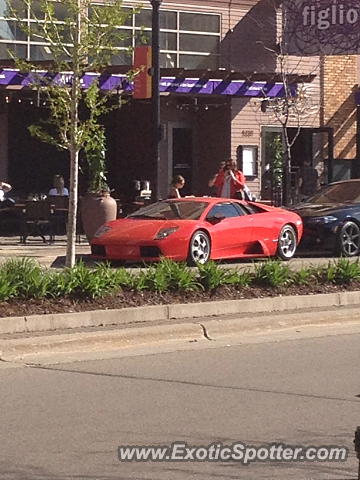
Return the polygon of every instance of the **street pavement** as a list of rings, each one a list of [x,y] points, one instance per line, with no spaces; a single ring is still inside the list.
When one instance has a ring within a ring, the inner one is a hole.
[[[36,237],[28,239],[25,245],[21,244],[18,236],[0,237],[0,262],[4,261],[9,258],[15,257],[19,258],[24,257],[36,259],[42,265],[46,267],[61,268],[65,266],[66,248],[66,237],[56,237],[56,242],[52,244],[44,244],[41,239]],[[298,270],[308,265],[325,265],[336,258],[329,256],[322,256],[319,254],[314,255],[314,252],[299,254],[288,263],[294,270]],[[85,236],[81,236],[80,243],[76,243],[76,256],[77,260],[82,259],[87,265],[92,265],[96,262],[90,257],[90,247]],[[223,267],[229,267],[248,270],[253,268],[254,260],[243,260],[245,259],[234,262],[222,262]],[[136,268],[143,265],[137,265]],[[356,261],[357,257],[352,260]]]
[[[343,325],[328,327],[304,327],[285,332],[263,332],[252,336],[230,339],[223,345],[210,347],[194,343],[181,350],[175,346],[157,350],[138,349],[131,352],[119,352],[119,358],[35,367],[0,363],[1,402],[0,419],[2,434],[0,457],[0,479],[5,480],[224,480],[245,479],[348,480],[357,478],[357,464],[352,443],[354,431],[359,422],[360,405],[359,362],[360,326]],[[121,445],[167,445],[179,440],[190,445],[208,445],[214,442],[229,444],[239,442],[258,446],[273,442],[304,446],[343,445],[351,450],[348,460],[340,463],[318,462],[258,462],[245,466],[233,461],[226,463],[202,462],[156,462],[124,463],[117,459],[117,448]]]

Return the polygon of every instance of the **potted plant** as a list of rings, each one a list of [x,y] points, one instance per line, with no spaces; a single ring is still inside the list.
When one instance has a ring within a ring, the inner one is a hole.
[[[99,227],[108,221],[115,220],[117,215],[117,205],[115,200],[110,195],[110,190],[107,183],[106,174],[105,154],[106,148],[106,141],[104,127],[97,123],[92,128],[93,134],[90,135],[85,145],[84,151],[86,158],[89,181],[88,191],[81,199],[80,209],[83,228],[89,242],[91,241]]]

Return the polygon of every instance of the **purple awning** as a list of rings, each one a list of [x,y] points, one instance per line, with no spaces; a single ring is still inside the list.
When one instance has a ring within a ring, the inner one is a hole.
[[[230,81],[213,79],[191,78],[161,77],[160,82],[160,92],[191,94],[208,94],[225,95],[241,97],[268,97],[272,98],[285,96],[285,92],[283,83],[271,83],[263,81],[252,82],[239,80],[234,80]],[[22,73],[13,69],[2,69],[0,72],[0,86],[7,88],[22,89],[28,88],[35,83],[41,83],[42,78],[52,81],[57,84],[71,85],[72,76],[72,72],[65,72],[54,75],[44,71],[26,73]],[[126,75],[120,74],[107,74],[85,73],[82,79],[82,84],[84,88],[88,88],[95,79],[99,79],[100,88],[104,90],[121,90],[131,93],[133,89],[132,83],[128,81]],[[296,94],[297,85],[292,85],[290,89],[292,95]]]

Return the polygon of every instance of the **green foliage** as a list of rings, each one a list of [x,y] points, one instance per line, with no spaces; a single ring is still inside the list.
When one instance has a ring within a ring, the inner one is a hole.
[[[271,260],[255,266],[255,272],[243,271],[236,271],[224,268],[214,262],[210,262],[204,265],[198,265],[197,269],[191,269],[184,263],[179,263],[163,258],[159,263],[141,271],[137,274],[133,274],[124,268],[113,269],[109,263],[99,263],[93,268],[89,268],[82,262],[61,271],[52,271],[42,268],[35,260],[27,258],[8,260],[0,266],[0,302],[14,298],[29,299],[72,297],[70,298],[93,299],[113,294],[122,289],[163,293],[173,291],[191,292],[205,290],[211,293],[221,286],[226,285],[240,287],[248,287],[253,284],[265,287],[285,287],[291,285],[310,285],[318,283],[327,284],[346,285],[360,280],[360,261],[353,262],[348,259],[342,258],[323,267],[313,267],[303,268],[297,272],[291,271],[288,265],[279,261]]]
[[[16,294],[16,285],[10,282],[10,281],[5,270],[1,269],[0,270],[0,301],[5,301],[15,296]]]
[[[261,286],[274,287],[278,287],[290,285],[292,277],[290,269],[287,265],[278,260],[270,260],[266,262],[261,264],[257,264],[255,267],[254,283]]]
[[[312,283],[316,282],[317,278],[317,270],[315,270],[311,268],[303,268],[296,272],[292,272],[292,283],[296,285],[307,286],[311,284]]]
[[[273,185],[275,189],[282,189],[282,184],[284,172],[284,162],[283,158],[284,156],[282,139],[280,134],[275,135],[270,145],[272,161],[272,166]]]
[[[42,298],[46,296],[48,291],[50,279],[50,275],[45,273],[39,264],[35,260],[28,258],[23,258],[19,259],[11,259],[5,262],[1,267],[1,272],[5,280],[5,277],[13,289],[14,296],[26,298]]]
[[[323,283],[344,284],[348,284],[352,281],[360,281],[360,265],[359,260],[353,262],[345,258],[341,258],[334,262],[331,262],[325,267],[319,271],[319,275]]]
[[[202,285],[197,280],[196,273],[191,270],[185,263],[177,263],[167,259],[162,259],[156,266],[152,266],[147,269],[147,271],[142,271],[136,278],[133,285],[136,290],[148,290],[155,291],[159,293],[163,293],[167,291],[195,291],[201,289]]]
[[[203,265],[199,264],[197,265],[199,273],[199,278],[200,282],[205,290],[211,292],[224,285],[239,284],[239,277],[238,273],[222,267],[218,264],[212,261],[211,261]]]

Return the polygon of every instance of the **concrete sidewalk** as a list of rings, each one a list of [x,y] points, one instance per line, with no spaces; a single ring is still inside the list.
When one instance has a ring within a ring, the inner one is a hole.
[[[62,236],[56,237],[56,241],[51,244],[44,244],[41,239],[30,237],[25,245],[20,243],[19,236],[12,236],[10,237],[0,237],[0,262],[10,258],[18,257],[19,258],[23,257],[28,258],[32,258],[36,260],[45,267],[61,268],[65,265],[66,249],[66,237]],[[90,261],[89,257],[90,253],[90,247],[85,236],[81,236],[81,243],[76,243],[76,255],[78,259],[83,258],[86,262]]]
[[[0,262],[13,257],[19,258],[23,257],[32,258],[36,260],[45,267],[60,268],[64,267],[65,263],[66,249],[66,236],[56,237],[56,241],[52,244],[44,244],[41,239],[35,238],[29,238],[24,246],[19,240],[19,236],[13,236],[11,237],[0,237]],[[336,257],[323,257],[313,256],[310,252],[308,255],[300,254],[287,263],[292,269],[297,270],[310,265],[318,266],[327,264],[332,260],[336,260]],[[94,260],[90,258],[90,247],[84,234],[81,238],[81,243],[76,243],[76,258],[84,260],[89,265],[94,264]],[[246,260],[241,260],[228,262],[224,261],[220,264],[226,268],[236,268],[246,270],[253,270],[255,263],[260,261],[248,259]],[[357,257],[352,259],[352,261],[357,261]]]

